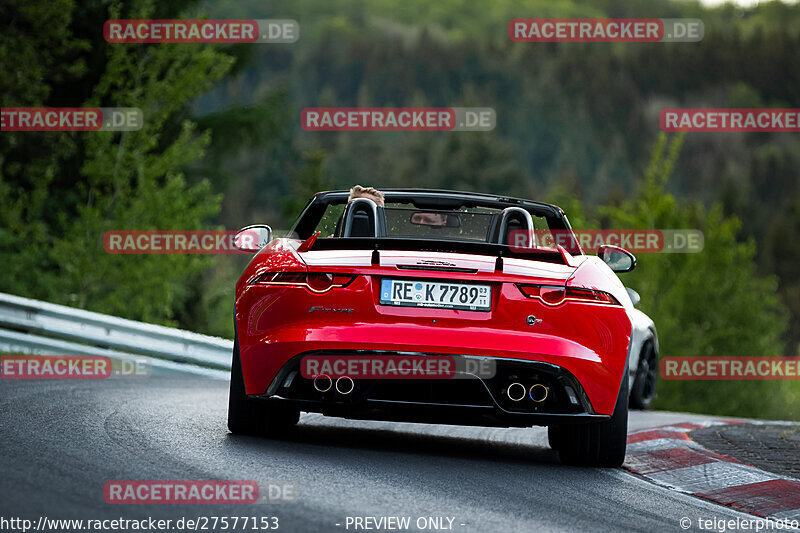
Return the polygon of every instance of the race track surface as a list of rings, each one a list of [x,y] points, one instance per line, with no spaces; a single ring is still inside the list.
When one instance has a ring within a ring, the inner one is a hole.
[[[451,517],[454,532],[520,531],[681,531],[680,518],[689,517],[697,529],[696,518],[734,518],[746,515],[662,488],[621,470],[565,467],[547,445],[545,428],[508,429],[350,421],[305,414],[292,438],[277,440],[230,435],[226,429],[227,382],[203,378],[170,376],[87,380],[0,380],[0,425],[2,432],[0,517],[97,519],[110,518],[171,518],[209,516],[278,516],[281,531],[357,531],[346,527],[348,517],[408,516],[415,532],[418,517]],[[114,505],[106,503],[102,489],[108,480],[166,480],[273,480],[296,485],[300,496],[295,503],[235,505]],[[696,415],[651,412],[631,412],[631,429],[692,420]]]

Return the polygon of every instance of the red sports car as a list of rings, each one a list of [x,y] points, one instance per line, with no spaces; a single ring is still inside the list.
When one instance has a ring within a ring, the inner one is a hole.
[[[616,273],[634,269],[635,257],[619,247],[604,246],[596,257],[585,255],[575,239],[542,239],[543,232],[573,235],[567,218],[558,206],[513,198],[482,194],[432,190],[386,190],[380,203],[365,197],[350,199],[349,191],[321,192],[312,197],[288,237],[273,239],[268,226],[250,226],[245,233],[261,242],[241,245],[257,252],[236,285],[235,336],[227,427],[236,434],[276,434],[296,424],[301,411],[349,418],[510,427],[549,426],[549,441],[565,463],[618,466],[625,457],[629,392],[632,343],[633,303]]]

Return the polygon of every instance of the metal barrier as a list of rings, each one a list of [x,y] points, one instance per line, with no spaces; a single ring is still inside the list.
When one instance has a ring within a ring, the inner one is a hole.
[[[16,296],[0,292],[0,349],[4,353],[16,352],[37,354],[68,355],[105,355],[112,357],[148,356],[153,358],[156,366],[193,371],[187,367],[195,365],[194,373],[203,373],[220,377],[220,370],[230,370],[233,341],[162,326],[154,325]]]

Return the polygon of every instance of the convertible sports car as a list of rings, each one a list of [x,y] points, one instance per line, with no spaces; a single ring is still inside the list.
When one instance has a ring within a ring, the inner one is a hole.
[[[628,407],[646,408],[653,395],[658,344],[652,322],[633,307],[638,295],[624,287],[615,273],[633,270],[636,258],[620,247],[602,246],[597,257],[584,254],[575,238],[563,245],[545,245],[540,232],[573,232],[560,207],[526,200],[482,194],[432,190],[386,190],[383,207],[364,197],[349,200],[349,191],[320,192],[311,199],[287,238],[273,239],[269,226],[251,226],[242,230],[241,248],[257,252],[236,285],[235,334],[227,426],[234,434],[279,434],[298,422],[300,411],[350,418],[511,427],[549,426],[549,442],[564,463],[618,466],[625,457]]]

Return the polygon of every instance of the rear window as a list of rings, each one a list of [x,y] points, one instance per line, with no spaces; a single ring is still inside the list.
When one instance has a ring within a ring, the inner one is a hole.
[[[422,210],[411,207],[405,207],[385,206],[387,237],[419,238],[436,239],[457,239],[487,242],[492,224],[493,216],[501,212],[497,210],[482,209],[462,210]]]

